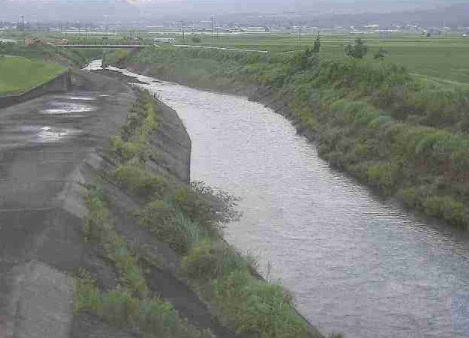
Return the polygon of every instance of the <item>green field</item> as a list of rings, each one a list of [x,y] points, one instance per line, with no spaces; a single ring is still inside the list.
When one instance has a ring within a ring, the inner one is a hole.
[[[39,85],[52,79],[58,74],[66,70],[66,68],[60,65],[51,63],[46,63],[38,61],[33,61],[22,57],[0,56],[0,94],[13,93],[22,92]]]
[[[358,37],[362,38],[370,48],[367,57],[371,59],[380,46],[390,52],[383,62],[406,66],[410,72],[469,84],[469,38],[463,38],[462,35],[452,34],[445,38],[437,36],[428,38],[416,35],[395,35],[388,37],[377,34],[367,34],[357,35],[347,34],[345,35],[322,35],[322,45],[321,54],[326,58],[340,59],[345,57],[343,50],[344,46]],[[298,45],[298,34],[262,34],[224,35],[217,39],[207,35],[194,35],[201,38],[201,43],[191,42],[192,34],[186,35],[185,42],[191,44],[236,48],[242,48],[264,50],[275,52],[285,52],[298,50],[312,45],[316,37],[312,34],[303,34]],[[178,42],[183,42],[180,37]]]
[[[358,37],[362,38],[369,47],[367,58],[371,59],[380,46],[384,48],[389,52],[383,63],[392,63],[404,66],[412,73],[423,75],[432,78],[439,78],[455,82],[469,84],[469,38],[464,38],[461,33],[449,33],[445,36],[441,35],[435,35],[430,37],[414,34],[402,33],[382,34],[378,33],[362,34],[340,34],[325,32],[321,34],[322,45],[321,53],[325,59],[338,59],[345,58],[343,50],[345,45]],[[267,50],[271,52],[292,52],[312,45],[316,35],[310,32],[300,34],[302,38],[298,39],[298,32],[287,33],[283,32],[224,34],[211,36],[210,32],[202,33],[186,32],[184,42],[180,32],[173,31],[153,32],[135,31],[132,36],[140,38],[142,43],[151,43],[154,37],[175,37],[178,44],[182,43],[196,45],[246,49]],[[131,34],[127,31],[119,31],[114,35],[107,36],[98,34],[93,34],[83,31],[79,34],[54,33],[30,34],[26,38],[55,38],[66,39],[71,43],[112,43],[118,40],[122,41]],[[200,38],[200,42],[191,41],[193,37]],[[11,38],[19,38],[12,35]]]

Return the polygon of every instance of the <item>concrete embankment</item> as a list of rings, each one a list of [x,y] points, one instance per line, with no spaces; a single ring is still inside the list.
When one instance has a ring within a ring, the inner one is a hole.
[[[72,317],[71,305],[73,292],[72,279],[60,271],[70,272],[92,260],[88,247],[84,245],[80,233],[82,218],[86,212],[71,186],[86,182],[77,172],[78,168],[100,148],[105,145],[109,136],[125,121],[128,109],[134,95],[129,88],[117,82],[92,74],[78,72],[74,74],[75,87],[70,93],[62,95],[46,95],[0,110],[0,119],[2,130],[0,137],[0,294],[1,333],[6,337],[69,337]]]
[[[1,131],[0,138],[0,337],[124,337],[132,334],[106,326],[97,318],[83,314],[74,317],[72,310],[74,276],[80,268],[88,269],[105,289],[115,286],[117,277],[114,267],[103,258],[98,247],[83,240],[82,232],[83,224],[88,211],[84,203],[88,184],[95,184],[101,172],[113,166],[101,157],[101,150],[108,145],[109,137],[118,133],[118,128],[124,124],[136,96],[131,88],[112,79],[95,74],[78,71],[72,73],[72,90],[65,94],[46,95],[0,110]],[[151,137],[151,141],[159,150],[157,160],[148,162],[148,170],[165,174],[185,182],[189,182],[190,140],[175,111],[161,106],[161,127]],[[133,242],[148,244],[175,263],[178,258],[166,244],[156,242],[126,213],[135,203],[110,184],[107,189],[119,198],[115,207],[116,229]],[[204,305],[183,285],[179,285],[193,302],[183,300],[185,294],[172,296],[181,299],[179,308],[195,309],[193,317],[203,315]],[[171,273],[163,272],[155,283],[177,290],[175,277],[169,281]],[[199,320],[210,325],[206,316]]]
[[[133,83],[137,83],[140,81],[133,77],[122,74],[122,73],[110,70],[101,70],[96,72],[102,74],[118,79],[123,82]],[[233,87],[230,89],[230,93],[234,93],[239,94],[246,95],[250,92],[251,95],[253,93],[252,88],[248,88],[239,86]],[[294,308],[296,315],[304,320],[308,325],[318,336],[322,336],[306,318]],[[145,75],[152,76],[149,72],[149,66],[141,65],[140,74]],[[251,268],[251,272],[253,276],[260,280],[265,281],[263,277],[258,272]],[[130,68],[128,69],[135,72],[135,68]],[[229,90],[225,88],[224,92],[226,93]],[[262,90],[259,87],[258,90]],[[268,98],[268,95],[264,96]],[[145,82],[141,84],[146,84]]]

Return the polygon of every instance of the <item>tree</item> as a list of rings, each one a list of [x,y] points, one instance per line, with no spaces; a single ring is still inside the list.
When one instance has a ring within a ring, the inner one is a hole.
[[[317,36],[314,42],[312,52],[315,53],[319,53],[320,51],[320,47],[321,45],[319,31],[317,35]]]
[[[350,42],[347,46],[346,45],[344,50],[346,55],[350,57],[358,59],[362,59],[367,53],[368,52],[368,48],[365,43],[361,38],[357,38],[354,45],[351,45]]]
[[[383,60],[384,58],[388,53],[388,51],[381,47],[380,47],[378,51],[375,53],[374,58],[376,60]]]

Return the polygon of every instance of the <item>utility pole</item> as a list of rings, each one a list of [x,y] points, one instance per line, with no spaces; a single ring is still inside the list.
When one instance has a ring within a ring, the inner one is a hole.
[[[302,30],[300,26],[298,34],[298,49],[300,49],[300,45],[301,33]]]
[[[181,25],[182,33],[183,43],[185,43],[185,26],[184,28],[185,24],[184,21],[181,21]]]
[[[21,27],[23,39],[23,44],[26,45],[25,40],[26,40],[25,35],[25,24],[24,15],[21,16],[22,22],[22,27]]]
[[[212,40],[214,37],[214,16],[212,16],[211,19],[211,27],[212,29],[211,28],[212,34]]]

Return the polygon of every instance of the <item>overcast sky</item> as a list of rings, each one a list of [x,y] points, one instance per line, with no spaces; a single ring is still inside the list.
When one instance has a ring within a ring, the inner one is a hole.
[[[104,16],[112,20],[133,20],[139,17],[174,20],[182,19],[195,20],[212,16],[243,15],[267,15],[287,13],[308,13],[312,15],[329,14],[344,14],[370,12],[383,13],[433,7],[439,4],[458,1],[443,0],[307,0],[0,0],[0,20],[6,20],[17,21],[22,14],[30,21],[53,20],[61,20],[102,21]]]

